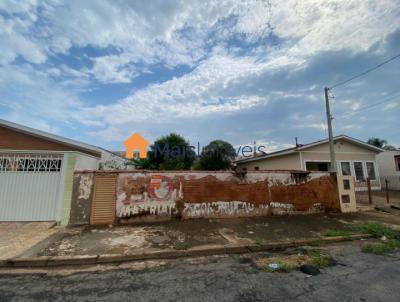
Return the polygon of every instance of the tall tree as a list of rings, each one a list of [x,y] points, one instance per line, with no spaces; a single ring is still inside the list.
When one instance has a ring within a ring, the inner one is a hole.
[[[156,140],[153,145],[150,146],[150,149],[147,154],[147,158],[134,160],[135,165],[139,168],[145,169],[164,170],[185,170],[190,169],[195,159],[195,153],[193,149],[183,137],[175,133],[171,133]]]
[[[231,144],[225,141],[221,140],[214,140],[204,147],[202,151],[201,156],[197,165],[196,169],[203,170],[226,170],[230,168],[232,161],[235,157],[235,150]]]
[[[387,145],[388,142],[384,139],[380,139],[375,137],[372,137],[368,139],[367,143],[374,146],[381,148],[382,148],[386,145]]]

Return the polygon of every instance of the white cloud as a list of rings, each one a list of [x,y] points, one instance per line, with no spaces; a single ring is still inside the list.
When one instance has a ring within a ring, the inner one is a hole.
[[[352,103],[350,107],[351,109],[351,110],[355,111],[359,109],[361,105],[361,102],[355,102],[353,103]]]
[[[47,58],[46,53],[40,43],[30,38],[28,32],[28,28],[33,24],[30,20],[12,19],[5,19],[0,14],[0,64],[5,64],[13,61],[17,56],[21,56],[28,61],[36,64],[45,62]]]
[[[398,107],[399,104],[394,102],[386,104],[383,108],[384,111],[387,111],[395,108]]]
[[[294,128],[310,128],[317,129],[322,131],[326,131],[326,124],[322,123],[311,123],[307,124],[299,124],[294,126]]]
[[[42,120],[44,125],[45,121],[58,121],[67,122],[72,121],[77,111],[82,105],[76,92],[71,89],[67,90],[49,77],[47,73],[36,70],[30,65],[26,64],[17,66],[0,66],[0,106],[7,110],[14,119],[19,121],[26,119],[34,120],[34,116],[38,120]]]
[[[222,55],[216,55],[204,61],[191,73],[159,84],[153,84],[134,93],[130,96],[116,104],[107,106],[103,105],[92,108],[87,108],[82,112],[90,119],[103,119],[107,125],[119,125],[124,123],[154,120],[160,122],[168,119],[194,117],[198,117],[215,113],[224,114],[240,111],[244,111],[256,106],[269,103],[270,97],[256,94],[238,94],[230,95],[232,87],[242,79],[269,70],[273,70],[277,65],[273,62],[259,62],[252,58],[247,57],[241,58]]]
[[[307,68],[315,55],[331,51],[345,50],[353,54],[364,52],[399,28],[398,23],[400,8],[395,1],[365,1],[361,0],[329,1],[306,0],[302,1],[222,1],[150,1],[144,2],[111,0],[107,1],[17,1],[5,0],[0,2],[0,64],[3,64],[0,77],[1,103],[16,112],[32,112],[47,119],[63,118],[68,121],[73,120],[93,128],[95,133],[109,139],[114,139],[121,133],[120,126],[135,123],[151,122],[161,125],[167,120],[197,118],[243,112],[282,100],[308,100],[307,106],[317,106],[320,99],[315,81],[305,83],[306,88],[300,91],[290,87],[275,89],[269,87],[290,79]],[[85,105],[79,93],[111,83],[132,83],[130,96],[117,100],[112,98],[101,105]],[[166,78],[163,82],[149,83],[134,91],[135,80],[154,66],[164,66],[172,70],[181,65],[191,66],[191,71],[173,78]],[[324,119],[314,113],[309,117],[300,114],[296,128],[325,130]],[[338,105],[357,111],[361,103],[347,99]],[[22,66],[15,60],[20,57],[30,63]],[[76,64],[69,64],[65,61],[57,61],[66,56]],[[373,48],[371,52],[379,52],[380,48]],[[279,80],[272,78],[276,74],[280,74]],[[262,82],[271,78],[272,82]]]
[[[96,79],[103,83],[129,83],[137,74],[134,67],[129,64],[130,62],[129,58],[125,56],[120,56],[115,55],[111,56],[105,56],[94,58],[94,65],[92,69],[87,72],[92,74]]]

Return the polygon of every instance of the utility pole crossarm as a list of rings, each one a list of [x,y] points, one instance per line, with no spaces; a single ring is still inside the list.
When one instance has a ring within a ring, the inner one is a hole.
[[[332,122],[332,116],[330,112],[329,93],[329,88],[325,88],[325,93],[326,113],[327,119],[328,133],[329,139],[330,159],[330,164],[331,162],[330,168],[330,172],[336,172],[336,163],[335,158],[334,143],[333,139]]]

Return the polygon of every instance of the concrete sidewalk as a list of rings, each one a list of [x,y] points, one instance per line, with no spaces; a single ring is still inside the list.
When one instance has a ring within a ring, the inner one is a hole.
[[[273,243],[320,239],[322,232],[329,230],[349,230],[352,226],[372,221],[389,224],[392,228],[400,229],[400,216],[391,214],[373,211],[361,213],[343,214],[323,214],[277,217],[266,217],[235,219],[199,219],[167,222],[163,223],[128,226],[119,226],[108,228],[96,228],[90,227],[70,228],[49,237],[39,245],[23,253],[19,257],[56,256],[72,257],[77,256],[119,255],[127,255],[149,253],[155,253],[165,251],[181,251],[214,249],[254,245],[266,245]]]
[[[0,260],[15,257],[22,253],[33,246],[44,240],[59,230],[59,228],[55,227],[55,222],[0,222]]]

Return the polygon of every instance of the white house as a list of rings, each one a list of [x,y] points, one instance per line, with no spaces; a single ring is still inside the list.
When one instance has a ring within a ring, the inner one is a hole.
[[[78,170],[96,170],[101,166],[105,168],[123,168],[125,160],[104,149],[94,146],[31,128],[0,119],[0,221],[56,221],[66,225],[69,215],[72,189],[73,173]]]
[[[386,151],[381,153],[377,156],[377,160],[379,167],[379,172],[381,179],[381,183],[384,184],[386,178],[389,182],[388,185],[389,189],[394,190],[400,190],[400,150],[396,150],[394,151]]]

